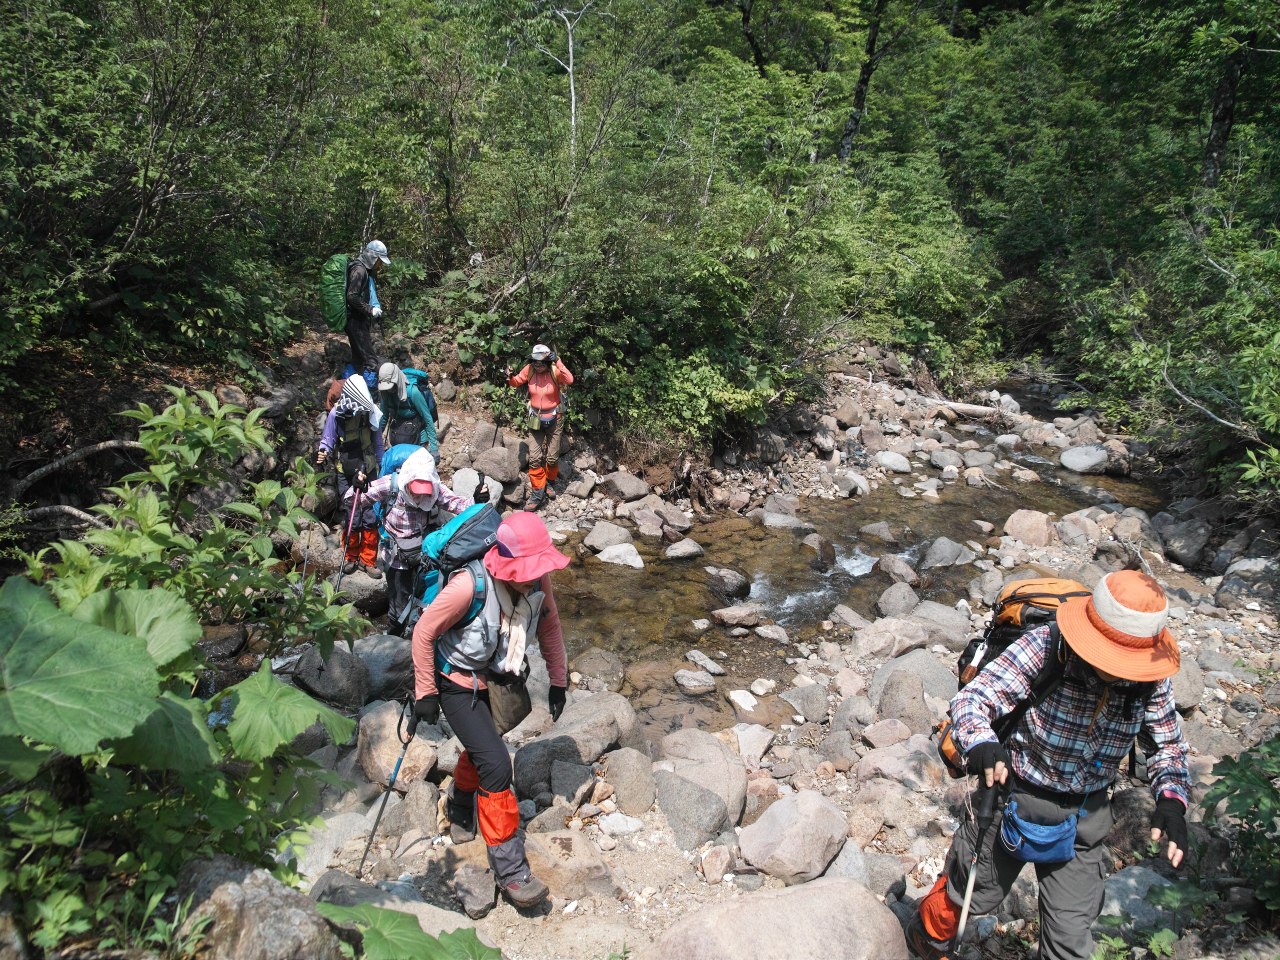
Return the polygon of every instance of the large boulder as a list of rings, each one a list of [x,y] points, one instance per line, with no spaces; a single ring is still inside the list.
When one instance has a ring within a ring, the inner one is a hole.
[[[649,486],[645,481],[625,471],[616,471],[603,477],[598,486],[609,496],[624,501],[634,501],[646,496],[649,492]]]
[[[908,619],[888,617],[877,621],[869,626],[857,631],[854,643],[854,654],[861,658],[880,656],[895,657],[914,649],[925,646],[929,641],[929,630],[921,624]]]
[[[668,770],[658,769],[654,774],[657,801],[666,818],[678,845],[684,850],[695,850],[733,825],[723,799],[717,793]]]
[[[808,789],[784,797],[772,804],[757,821],[741,830],[739,842],[744,859],[761,871],[790,885],[811,880],[822,874],[845,842],[848,824],[840,808],[819,793]]]
[[[730,599],[738,599],[746,597],[750,593],[751,582],[745,575],[733,569],[713,566],[703,567],[709,577],[708,585],[714,590]]]
[[[363,662],[368,671],[368,696],[373,699],[402,700],[412,689],[414,673],[412,660],[411,641],[407,638],[397,637],[386,634],[376,634],[355,640],[354,652]]]
[[[875,454],[875,461],[881,468],[890,473],[909,474],[912,468],[909,460],[901,454],[893,451],[886,450]]]
[[[884,591],[877,602],[877,608],[882,616],[892,618],[905,616],[911,613],[919,603],[919,598],[908,582],[898,582]]]
[[[597,522],[582,542],[591,549],[598,552],[613,546],[632,543],[633,539],[632,534],[627,529],[608,521],[601,520]]]
[[[913,733],[928,733],[932,725],[932,715],[925,703],[923,682],[920,676],[914,673],[899,669],[890,674],[881,690],[877,705],[880,718],[902,721]]]
[[[474,929],[474,922],[464,915],[429,904],[419,899],[408,899],[403,895],[398,895],[337,870],[332,870],[322,876],[311,888],[310,895],[314,901],[344,906],[356,906],[364,904],[408,914],[414,917],[423,933],[435,937],[461,929]],[[407,886],[400,884],[396,888],[404,895]]]
[[[503,447],[490,447],[475,457],[472,465],[473,469],[504,484],[515,483],[520,477],[520,462],[517,450]]]
[[[966,645],[970,628],[969,617],[955,608],[933,601],[926,600],[917,605],[910,613],[910,619],[922,624],[929,632],[931,642],[943,644],[954,650],[961,650]]]
[[[369,782],[385,785],[404,748],[397,733],[403,704],[396,701],[385,701],[369,709],[360,719],[357,746],[357,761]],[[398,789],[406,790],[412,781],[423,778],[435,766],[437,751],[432,741],[426,734],[426,727],[420,727],[418,736],[413,738],[399,768],[396,783]]]
[[[614,744],[629,745],[636,731],[636,714],[626,698],[614,693],[600,693],[572,701],[566,706],[559,720],[546,732],[517,751],[514,763],[515,787],[519,795],[532,796],[549,786],[551,778],[551,767],[555,760],[591,764]]]
[[[1016,510],[1004,523],[1004,534],[1032,547],[1044,547],[1057,540],[1057,532],[1052,518],[1043,512],[1024,509]]]
[[[913,586],[919,583],[919,576],[907,561],[894,554],[886,554],[877,560],[874,568],[884,573],[896,583],[904,583]]]
[[[976,554],[966,546],[944,537],[939,537],[929,547],[920,565],[920,569],[925,570],[943,566],[961,565],[973,562],[976,558]]]
[[[1058,461],[1065,469],[1082,474],[1101,474],[1106,472],[1110,457],[1108,450],[1100,444],[1088,444],[1063,450]]]
[[[1164,541],[1166,555],[1178,563],[1186,567],[1194,567],[1199,563],[1212,534],[1213,527],[1203,519],[1190,519],[1185,521],[1171,524],[1160,531]]]
[[[622,813],[631,816],[641,816],[651,808],[656,796],[656,790],[652,764],[648,756],[633,748],[621,748],[604,755],[605,779],[614,789],[614,799]]]
[[[563,900],[576,900],[586,897],[596,896],[615,900],[621,889],[601,855],[599,848],[587,837],[579,831],[560,830],[548,833],[529,834],[526,839],[526,851],[532,872],[547,885],[553,895]]]
[[[781,958],[822,958],[826,960],[909,960],[905,939],[895,915],[858,881],[843,878],[821,878],[809,883],[780,890],[765,890],[708,906],[682,918],[636,960],[777,960]]]
[[[1229,565],[1215,594],[1214,602],[1219,606],[1229,609],[1243,608],[1251,601],[1270,601],[1280,595],[1280,561],[1271,557],[1258,557],[1239,560]]]
[[[926,650],[916,649],[881,665],[873,675],[868,688],[868,697],[873,703],[879,701],[883,689],[889,677],[895,672],[901,670],[921,677],[924,692],[934,697],[949,701],[958,692],[958,682],[954,668]]]
[[[341,574],[341,602],[350,602],[361,613],[368,617],[379,617],[388,611],[388,601],[385,578],[376,579],[370,576],[361,568],[349,574]],[[331,579],[337,587],[338,576]]]
[[[763,464],[772,464],[780,462],[786,454],[786,441],[784,437],[775,431],[766,428],[762,428],[757,431],[755,442],[755,453]]]
[[[622,543],[603,548],[595,557],[600,562],[629,567],[635,569],[643,569],[645,563],[633,543]]]
[[[304,652],[296,665],[294,679],[297,684],[320,699],[347,710],[357,710],[367,702],[370,689],[370,672],[361,657],[351,652],[344,646],[334,646],[326,663],[318,648],[313,646]]]
[[[904,742],[888,747],[869,751],[858,764],[857,775],[861,781],[881,777],[898,782],[919,793],[939,792],[946,781],[945,769],[937,753],[936,746],[930,738],[918,733]]]
[[[673,765],[674,772],[688,780],[711,791],[721,798],[732,823],[736,823],[742,812],[746,791],[746,771],[742,759],[720,739],[705,731],[692,728],[686,728],[667,735],[661,742],[661,757]]]

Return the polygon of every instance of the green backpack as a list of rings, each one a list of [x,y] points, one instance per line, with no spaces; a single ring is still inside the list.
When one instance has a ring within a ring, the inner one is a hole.
[[[345,331],[347,314],[346,301],[346,287],[349,258],[346,254],[335,254],[326,260],[321,268],[320,295],[322,316],[330,329],[336,332]]]

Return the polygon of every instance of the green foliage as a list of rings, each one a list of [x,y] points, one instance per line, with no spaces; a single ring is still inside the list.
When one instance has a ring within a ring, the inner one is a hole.
[[[1280,739],[1271,739],[1243,753],[1238,758],[1224,758],[1215,765],[1213,773],[1218,778],[1206,795],[1203,803],[1207,817],[1217,817],[1219,804],[1223,806],[1221,815],[1236,831],[1234,849],[1239,867],[1250,880],[1260,901],[1273,911],[1280,910],[1280,837],[1274,829],[1280,810]]]
[[[482,943],[474,929],[460,929],[434,937],[423,933],[415,916],[367,904],[343,906],[321,902],[316,907],[326,918],[341,924],[354,924],[362,935],[362,951],[360,955],[365,960],[399,960],[410,957],[426,960],[500,960],[503,953]]]

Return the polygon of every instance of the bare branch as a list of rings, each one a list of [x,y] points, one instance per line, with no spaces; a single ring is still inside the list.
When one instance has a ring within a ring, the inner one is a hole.
[[[88,524],[103,529],[109,529],[109,524],[94,516],[69,505],[52,505],[29,509],[23,512],[23,521],[29,523],[52,517],[65,517],[78,525]]]
[[[14,485],[11,495],[15,500],[36,482],[66,466],[102,452],[125,450],[140,452],[146,450],[140,442],[129,440],[109,440],[77,450],[52,463],[38,469]]]
[[[1162,366],[1162,376],[1169,389],[1185,403],[1199,410],[1213,421],[1230,429],[1255,442],[1263,442],[1256,431],[1247,425],[1234,423],[1224,419],[1214,413],[1206,407],[1188,396],[1179,389],[1170,378],[1167,365]]]

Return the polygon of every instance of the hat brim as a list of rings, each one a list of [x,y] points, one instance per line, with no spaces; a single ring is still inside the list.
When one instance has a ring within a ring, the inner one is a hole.
[[[532,555],[517,557],[503,557],[496,544],[485,553],[484,564],[488,572],[497,579],[512,582],[526,582],[540,579],[544,574],[565,568],[570,562],[570,558],[557,550],[553,544],[549,544],[544,550]]]
[[[1180,664],[1180,652],[1177,644],[1167,627],[1160,631],[1151,647],[1138,649],[1127,648],[1109,638],[1095,627],[1088,614],[1089,596],[1068,599],[1057,609],[1057,622],[1064,638],[1071,649],[1093,667],[1121,679],[1139,682],[1159,681],[1173,676],[1178,672]]]
[[[378,259],[384,264],[390,265],[391,261],[389,257],[385,256],[379,256]]]

